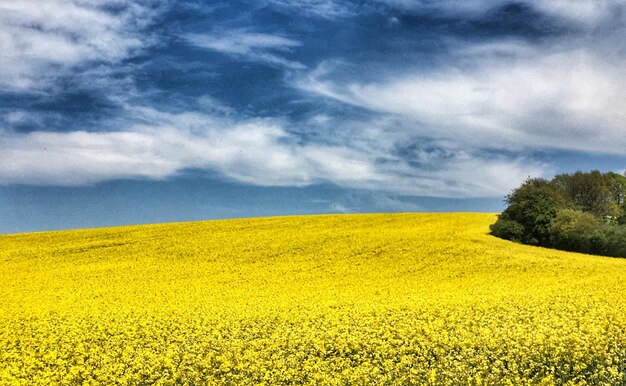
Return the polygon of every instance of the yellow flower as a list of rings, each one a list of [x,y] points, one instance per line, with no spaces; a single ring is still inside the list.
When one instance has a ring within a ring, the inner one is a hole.
[[[350,384],[517,385],[626,385],[626,260],[581,255],[514,244],[488,235],[488,225],[496,220],[493,214],[379,214],[375,215],[303,216],[201,222],[0,236],[0,385],[107,384],[214,385],[302,384],[339,385]]]

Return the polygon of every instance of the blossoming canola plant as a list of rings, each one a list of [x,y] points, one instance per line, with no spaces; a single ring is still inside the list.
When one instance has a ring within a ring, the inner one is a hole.
[[[0,246],[0,385],[97,384],[316,384],[613,385],[626,384],[626,260],[588,256],[515,244],[488,235],[488,225],[496,220],[493,214],[385,214],[267,218],[142,226],[1,236]]]

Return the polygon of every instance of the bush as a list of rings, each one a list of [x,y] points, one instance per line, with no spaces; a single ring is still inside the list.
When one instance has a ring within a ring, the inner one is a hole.
[[[626,226],[623,225],[619,226],[607,227],[606,231],[607,245],[608,250],[606,254],[610,256],[621,257],[626,257]]]
[[[490,225],[490,227],[492,234],[498,237],[512,241],[521,242],[524,234],[524,227],[516,221],[506,219],[501,216],[494,224]]]
[[[580,172],[557,175],[550,181],[538,178],[528,179],[519,187],[511,192],[506,198],[508,206],[502,213],[495,224],[490,227],[492,234],[498,237],[527,244],[544,246],[571,251],[611,256],[626,257],[626,177],[615,173],[607,173],[603,174],[596,170],[588,173]]]
[[[543,179],[527,179],[521,186],[508,195],[506,200],[509,205],[502,215],[505,220],[510,220],[520,224],[523,228],[522,234],[518,239],[523,243],[537,245],[547,245],[549,237],[548,232],[551,221],[555,217],[558,210],[564,207],[565,203],[562,197],[549,182]]]
[[[589,213],[572,210],[561,210],[552,222],[550,228],[550,238],[551,246],[560,249],[571,251],[593,254],[620,257],[626,257],[626,226],[608,225],[604,224],[596,217]]]
[[[590,247],[588,253],[600,255],[610,255],[609,250],[610,252],[610,247],[608,239],[603,228],[599,228],[592,231],[591,235],[589,237],[589,243]]]
[[[594,231],[599,228],[600,222],[596,217],[589,213],[568,209],[560,211],[550,224],[549,235],[550,233],[550,245],[557,248],[572,251],[577,251],[587,253],[591,253],[592,247],[592,243],[591,239]],[[598,234],[595,239],[599,238]]]
[[[585,212],[589,212],[599,217],[618,215],[616,206],[614,200],[614,195],[611,189],[609,174],[603,174],[596,170],[586,173],[579,171],[573,174],[564,174],[558,175],[552,180],[552,184],[559,189],[564,196],[573,204],[576,209]],[[619,191],[616,194],[619,200]]]
[[[617,216],[616,219],[617,224],[622,225],[626,225],[626,204],[623,204],[620,209],[620,215]]]

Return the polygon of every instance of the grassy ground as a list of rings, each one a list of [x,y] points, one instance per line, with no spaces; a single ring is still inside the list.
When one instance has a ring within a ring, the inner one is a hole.
[[[492,214],[379,214],[282,217],[141,226],[0,236],[0,384],[379,384],[529,384],[626,385],[626,260],[576,254],[514,244],[488,235],[488,225],[496,220]]]

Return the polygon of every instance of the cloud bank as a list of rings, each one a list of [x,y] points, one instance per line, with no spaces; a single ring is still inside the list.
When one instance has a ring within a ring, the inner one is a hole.
[[[304,186],[316,183],[332,183],[342,187],[374,190],[410,195],[427,195],[445,197],[470,197],[493,196],[511,188],[530,171],[540,173],[542,165],[534,163],[529,166],[523,159],[512,160],[496,156],[485,157],[456,149],[441,150],[441,145],[434,151],[431,143],[423,148],[413,148],[411,158],[420,162],[420,168],[414,168],[402,157],[392,154],[395,144],[391,143],[382,147],[375,139],[338,145],[317,143],[303,143],[290,135],[280,122],[269,120],[234,121],[200,113],[162,113],[148,108],[134,109],[133,114],[142,118],[124,131],[96,132],[78,131],[60,132],[5,133],[0,140],[0,153],[4,156],[0,167],[0,182],[6,184],[18,183],[23,184],[71,186],[90,184],[113,179],[136,178],[164,179],[175,176],[189,169],[213,170],[234,181],[261,186]]]
[[[624,4],[621,0],[552,0],[548,1],[542,0],[521,0],[514,3],[506,0],[467,0],[463,1],[449,0],[377,0],[381,2],[405,10],[417,12],[431,12],[435,10],[450,15],[461,15],[465,17],[478,17],[487,12],[510,4],[523,5],[536,10],[546,15],[551,16],[586,27],[594,27],[610,18],[623,16]]]
[[[9,1],[5,0],[0,3],[0,88],[6,91],[40,91],[51,84],[57,77],[70,75],[78,67],[87,63],[115,64],[135,54],[152,41],[143,31],[156,15],[155,9],[145,2],[122,2],[114,0],[97,0],[86,2],[67,0],[49,0],[43,1],[31,0]]]
[[[621,58],[607,59],[585,49],[541,50],[519,43],[464,47],[457,62],[428,72],[408,73],[371,83],[347,82],[333,78],[333,65],[323,65],[299,81],[299,86],[306,90],[350,104],[386,113],[399,115],[415,122],[414,132],[436,138],[455,139],[483,147],[502,148],[554,148],[619,153],[626,149],[626,92],[626,60]]]
[[[279,186],[301,186],[324,180],[344,182],[357,181],[375,181],[381,178],[363,156],[348,148],[313,145],[300,145],[293,143],[282,127],[264,120],[234,122],[197,113],[170,114],[157,112],[151,109],[134,110],[134,114],[142,114],[142,123],[137,123],[125,131],[97,132],[78,131],[57,133],[49,132],[34,132],[26,134],[4,134],[0,140],[0,151],[3,155],[3,161],[0,165],[0,181],[7,183],[78,185],[112,179],[140,177],[162,179],[191,168],[213,169],[234,180],[258,185]]]
[[[74,121],[72,128],[46,128],[45,115],[51,108],[39,102],[2,108],[0,123],[0,184],[24,184],[76,186],[126,178],[166,179],[196,169],[212,171],[234,182],[264,186],[304,186],[323,183],[381,193],[381,197],[408,196],[459,197],[501,197],[528,176],[547,175],[553,167],[532,159],[531,152],[537,149],[623,154],[626,144],[626,79],[625,6],[617,1],[546,2],[531,0],[517,2],[476,0],[466,1],[379,0],[361,8],[358,4],[324,0],[303,1],[267,0],[255,9],[271,16],[262,22],[238,8],[236,17],[223,21],[219,5],[199,15],[216,18],[209,25],[205,19],[188,29],[184,16],[171,30],[156,32],[148,28],[165,13],[165,8],[145,1],[99,0],[88,2],[67,0],[0,2],[0,89],[21,97],[58,90],[95,87],[115,96],[119,111],[99,122]],[[501,16],[498,9],[511,5],[528,7],[546,18],[550,32],[539,38],[507,30],[486,37],[479,22]],[[476,32],[467,38],[436,26],[441,24]],[[260,94],[237,107],[218,96],[236,101],[253,92]],[[416,45],[401,46],[416,39],[431,51],[414,52]],[[37,126],[36,130],[20,132],[12,128],[19,126]],[[260,81],[254,78],[256,69],[271,76]],[[300,10],[306,17],[286,22],[285,13],[295,18]],[[60,108],[60,114],[71,121],[72,110]],[[372,32],[358,26],[359,19],[368,22]],[[328,36],[311,36],[327,27]],[[143,55],[141,63],[127,63]],[[367,51],[372,43],[380,52]],[[421,54],[428,59],[416,64]]]

